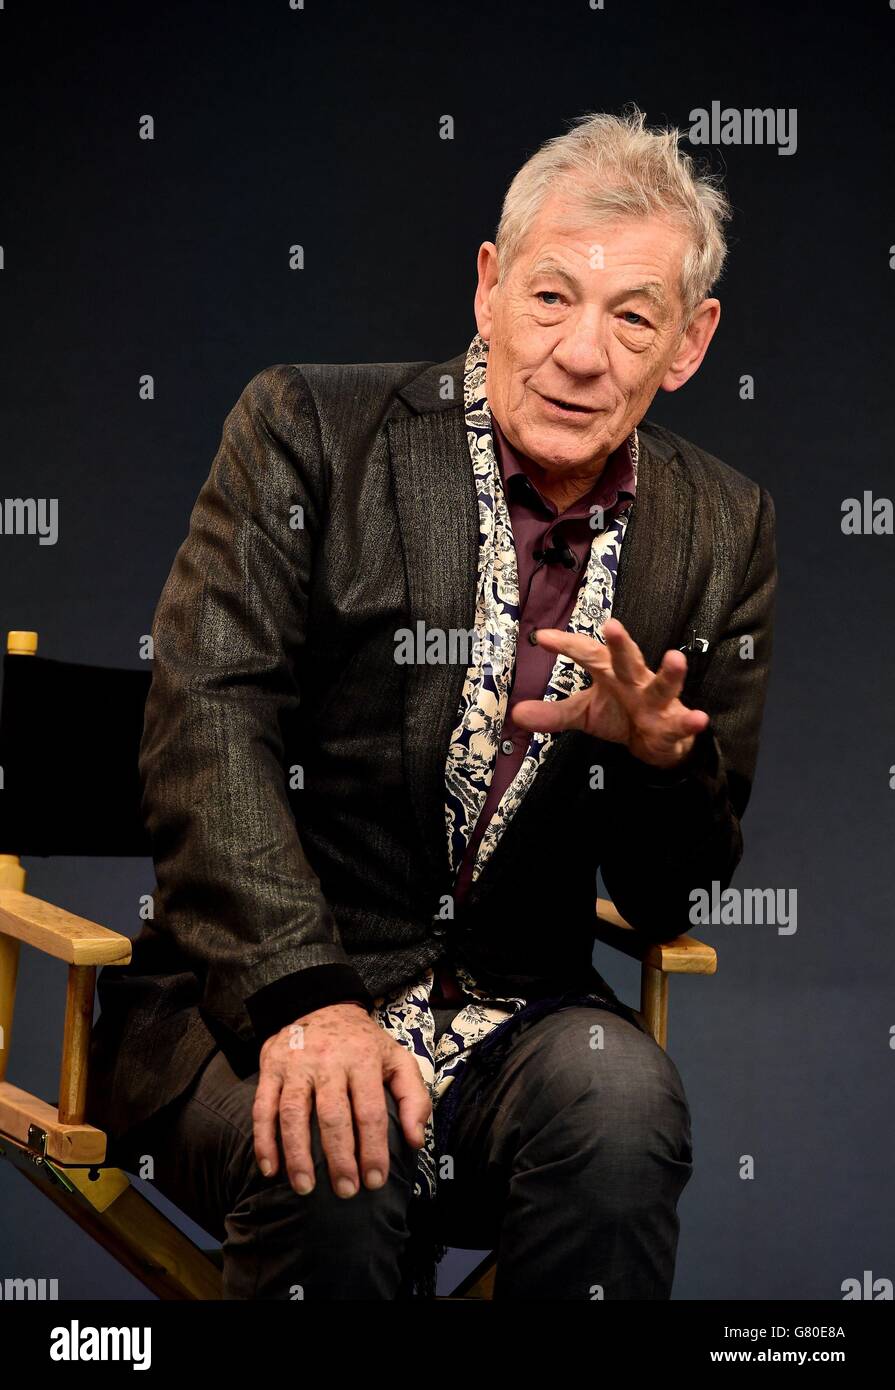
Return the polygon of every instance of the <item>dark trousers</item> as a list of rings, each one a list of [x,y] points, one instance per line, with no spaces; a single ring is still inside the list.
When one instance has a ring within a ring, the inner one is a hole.
[[[442,1156],[438,1203],[440,1233],[446,1245],[499,1251],[495,1299],[668,1299],[672,1285],[678,1234],[677,1201],[692,1171],[689,1109],[676,1066],[651,1037],[610,1011],[571,1006],[518,1028],[497,1075],[464,1087],[447,1156]],[[187,1093],[119,1141],[114,1161],[136,1173],[151,1159],[154,1185],[223,1245],[225,1299],[396,1299],[407,1284],[404,1271],[416,1153],[402,1138],[396,1105],[387,1089],[391,1173],[384,1187],[343,1199],[332,1192],[315,1117],[312,1132],[317,1181],[311,1195],[299,1196],[290,1188],[282,1164],[274,1179],[264,1179],[253,1157],[252,1108],[258,1074],[241,1080],[218,1050]],[[435,1009],[436,1037],[447,1026],[455,1010]]]

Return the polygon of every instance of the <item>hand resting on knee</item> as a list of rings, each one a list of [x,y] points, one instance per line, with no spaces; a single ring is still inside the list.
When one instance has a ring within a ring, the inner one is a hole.
[[[289,1182],[299,1195],[309,1194],[316,1184],[311,1139],[312,1112],[315,1108],[332,1188],[340,1197],[353,1197],[359,1189],[359,1169],[367,1188],[383,1187],[389,1171],[388,1122],[384,1082],[398,1101],[403,1134],[410,1145],[418,1149],[423,1145],[425,1124],[431,1113],[431,1101],[413,1054],[382,1029],[358,1003],[346,1002],[314,1010],[266,1040],[260,1052],[260,1075],[252,1112],[255,1156],[263,1174],[272,1178],[281,1164],[276,1132],[278,1121]]]

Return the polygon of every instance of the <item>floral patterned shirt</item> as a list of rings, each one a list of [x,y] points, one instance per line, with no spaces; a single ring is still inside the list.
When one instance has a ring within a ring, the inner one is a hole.
[[[445,830],[452,870],[457,874],[487,798],[513,678],[519,627],[520,602],[516,555],[509,513],[495,454],[492,421],[485,386],[488,345],[477,333],[468,348],[464,374],[465,420],[479,507],[479,551],[474,644],[445,766]],[[633,1016],[623,1003],[596,992],[529,1001],[517,996],[494,997],[460,966],[456,974],[464,998],[447,1030],[435,1041],[435,1023],[430,1001],[435,975],[431,966],[416,980],[374,1000],[373,1018],[414,1054],[434,1105],[420,1154],[414,1194],[419,1200],[436,1197],[439,1157],[448,1152],[450,1121],[456,1107],[460,1080],[475,1049],[477,1064],[500,1057],[500,1045],[517,1022],[569,1004],[588,1004]],[[568,629],[597,638],[611,609],[620,551],[631,508],[615,512],[604,529],[595,533]],[[552,734],[534,732],[516,775],[501,797],[479,841],[471,874],[475,881],[529,789],[553,743]],[[563,699],[591,684],[588,674],[562,654],[556,659],[543,699]],[[636,480],[638,445],[636,428],[628,442]]]

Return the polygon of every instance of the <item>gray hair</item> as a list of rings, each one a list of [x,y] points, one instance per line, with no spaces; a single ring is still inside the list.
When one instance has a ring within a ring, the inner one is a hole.
[[[678,147],[682,132],[673,127],[662,129],[645,127],[645,114],[632,104],[623,116],[592,112],[576,118],[568,132],[547,140],[518,171],[507,189],[495,238],[499,282],[503,281],[531,225],[550,193],[558,191],[594,220],[665,215],[687,232],[690,243],[683,256],[680,290],[684,311],[682,332],[719,277],[728,252],[722,224],[732,216],[731,204],[711,173],[697,166],[693,158]]]

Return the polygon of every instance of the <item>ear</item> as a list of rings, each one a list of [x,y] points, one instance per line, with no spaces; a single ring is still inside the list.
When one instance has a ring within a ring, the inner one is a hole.
[[[496,247],[493,242],[483,242],[479,250],[477,259],[478,281],[474,302],[475,316],[479,334],[486,341],[490,341],[493,319],[491,307],[491,295],[497,284],[498,264]]]
[[[674,356],[660,384],[661,389],[671,392],[678,389],[696,373],[705,355],[719,323],[721,307],[719,299],[705,298],[697,309],[680,339]]]

